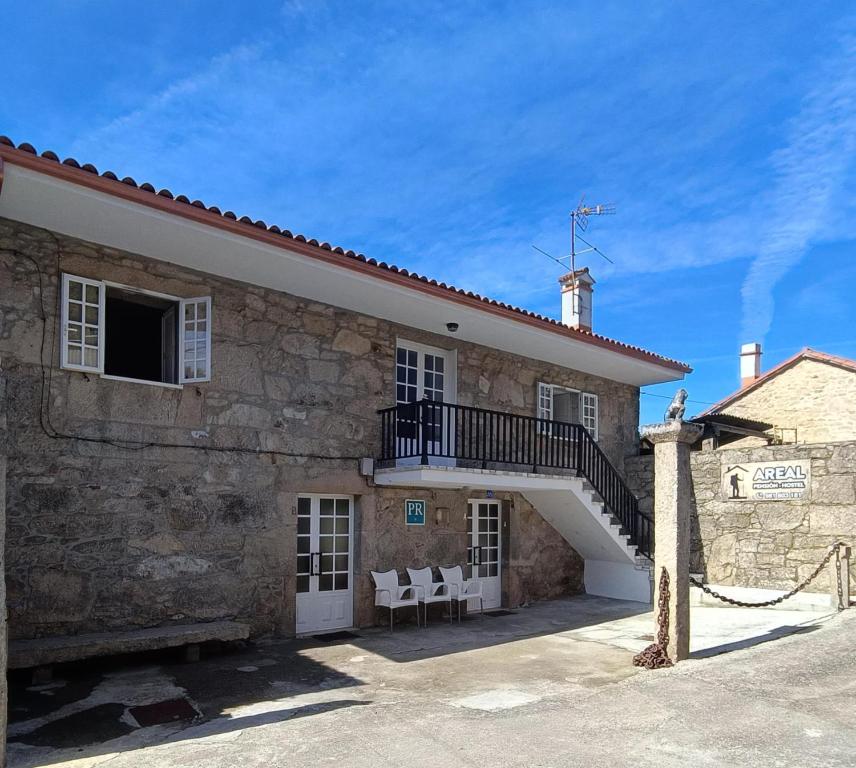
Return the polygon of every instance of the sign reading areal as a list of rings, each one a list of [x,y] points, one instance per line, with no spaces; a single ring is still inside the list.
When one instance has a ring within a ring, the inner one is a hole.
[[[407,525],[425,525],[426,513],[426,500],[408,499],[405,502],[405,519]]]
[[[809,498],[811,478],[810,460],[784,460],[768,462],[732,464],[723,463],[721,497],[726,500],[743,501],[771,501]]]

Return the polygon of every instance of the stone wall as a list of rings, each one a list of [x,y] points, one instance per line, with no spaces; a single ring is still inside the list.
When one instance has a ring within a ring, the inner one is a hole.
[[[357,606],[358,621],[362,625],[373,623],[375,615],[370,569],[381,570],[396,568],[403,574],[406,567],[465,564],[469,545],[467,530],[467,508],[469,499],[484,498],[484,492],[375,488],[375,515],[363,520],[360,577],[363,581]],[[507,513],[507,524],[502,529],[503,605],[514,608],[530,602],[583,592],[584,561],[520,494],[496,492],[494,498],[502,503]],[[428,512],[425,526],[405,526],[403,520],[404,501],[408,498],[426,499]]]
[[[8,712],[7,699],[7,641],[8,637],[5,578],[0,578],[0,766],[6,766],[6,736]],[[5,573],[5,558],[4,553],[6,521],[6,468],[7,464],[6,455],[7,448],[6,441],[6,402],[5,379],[0,372],[0,574]]]
[[[747,393],[722,409],[723,413],[761,421],[788,430],[796,430],[796,440],[801,443],[820,443],[856,440],[856,372],[833,364],[810,359],[803,359]],[[785,432],[784,439],[792,442],[791,432]]]
[[[391,522],[395,493],[370,488],[356,471],[358,457],[379,455],[378,409],[393,402],[394,349],[398,336],[456,351],[458,402],[527,415],[534,414],[539,379],[599,394],[601,446],[618,465],[636,449],[637,388],[275,292],[182,269],[172,265],[67,238],[6,220],[0,222],[0,347],[8,382],[9,430],[7,577],[12,636],[27,637],[229,617],[250,621],[256,634],[293,629],[294,511],[297,492],[342,492],[358,496],[363,532],[359,561],[360,617],[367,617],[368,569],[410,565],[419,554],[449,562],[461,557],[461,530],[418,543],[419,536]],[[58,368],[57,330],[58,280],[62,272],[188,297],[212,295],[212,381],[176,389],[113,380]],[[534,599],[580,588],[580,558],[521,500],[515,501],[520,531],[512,594]],[[460,492],[442,503],[464,510],[467,496]],[[39,296],[39,276],[30,258],[39,266],[45,296]],[[149,444],[127,446],[126,439]],[[386,550],[390,536],[399,542]],[[47,318],[43,346],[43,311]]]
[[[691,569],[704,574],[709,582],[717,584],[784,589],[792,588],[815,568],[831,545],[839,539],[856,546],[856,442],[806,445],[793,445],[700,451],[691,453],[694,499]],[[811,490],[809,499],[783,501],[733,501],[723,498],[720,490],[722,466],[747,463],[808,458],[811,462]],[[628,482],[645,510],[653,509],[653,456],[645,455],[626,460]],[[823,593],[829,589],[829,577],[821,576],[809,590]],[[856,566],[854,562],[852,578],[856,579]]]

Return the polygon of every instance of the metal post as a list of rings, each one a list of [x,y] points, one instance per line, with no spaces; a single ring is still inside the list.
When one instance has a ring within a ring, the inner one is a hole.
[[[420,418],[421,440],[421,465],[428,466],[428,407],[429,401],[424,398],[420,403]]]
[[[840,595],[837,595],[840,610],[848,609],[850,606],[850,560],[851,548],[848,546],[842,546],[839,550],[839,573],[835,575],[840,579],[841,591]]]

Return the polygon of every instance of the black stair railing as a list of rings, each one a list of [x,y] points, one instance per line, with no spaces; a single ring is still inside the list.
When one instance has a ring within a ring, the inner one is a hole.
[[[451,464],[453,460],[458,466],[523,469],[534,472],[549,470],[571,471],[585,478],[604,503],[605,510],[617,520],[641,555],[653,558],[653,519],[639,509],[637,499],[586,428],[581,425],[427,400],[380,409],[381,445],[380,463],[387,466],[404,459],[423,465]]]

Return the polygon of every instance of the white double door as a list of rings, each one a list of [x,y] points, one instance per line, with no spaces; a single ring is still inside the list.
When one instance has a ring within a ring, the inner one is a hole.
[[[418,463],[423,446],[423,436],[432,464],[454,464],[454,411],[439,405],[429,407],[424,414],[417,404],[425,400],[435,403],[453,403],[455,395],[455,356],[453,352],[399,339],[396,350],[396,405],[414,404],[414,408],[400,411],[396,424],[397,444],[397,455],[405,458],[398,463]]]
[[[468,508],[468,533],[469,537],[468,558],[468,577],[481,581],[483,598],[483,609],[500,608],[502,600],[501,571],[501,505],[499,501],[487,500],[470,500]],[[468,605],[468,609],[478,609],[477,601],[471,601],[477,604]]]
[[[354,506],[352,497],[339,495],[299,495],[297,505],[296,606],[296,630],[298,634],[329,631],[353,626],[353,540]]]

